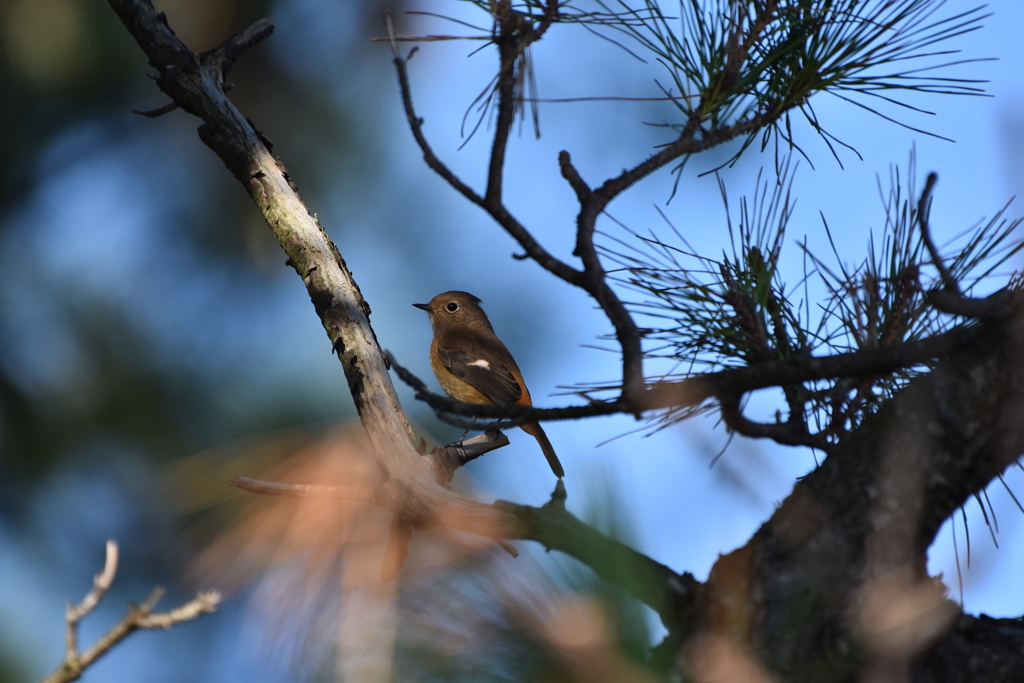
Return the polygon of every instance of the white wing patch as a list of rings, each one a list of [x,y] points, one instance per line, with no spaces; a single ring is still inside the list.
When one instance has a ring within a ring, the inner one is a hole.
[[[481,359],[479,359],[474,361],[467,364],[467,365],[472,366],[478,366],[490,370],[490,365],[488,361]]]

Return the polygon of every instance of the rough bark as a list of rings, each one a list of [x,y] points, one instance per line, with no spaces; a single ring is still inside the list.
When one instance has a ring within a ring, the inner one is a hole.
[[[243,51],[271,33],[274,25],[263,19],[211,52],[193,54],[171,31],[163,14],[156,11],[148,0],[109,0],[111,5],[157,71],[156,83],[181,109],[202,119],[199,136],[243,186],[265,218],[288,257],[288,262],[302,279],[316,311],[341,362],[356,407],[386,477],[387,493],[393,507],[415,524],[442,521],[447,526],[484,535],[501,535],[504,526],[519,527],[518,520],[489,506],[460,498],[435,483],[429,462],[414,450],[412,435],[390,379],[387,364],[369,322],[369,309],[337,248],[302,201],[282,163],[273,157],[263,136],[232,104],[223,90],[224,75]]]
[[[705,586],[699,616],[708,630],[748,644],[782,681],[842,681],[870,672],[878,680],[906,680],[913,659],[914,678],[922,681],[1019,680],[1024,670],[1011,668],[1024,651],[1024,631],[1017,622],[955,618],[958,610],[926,574],[927,551],[944,519],[1016,461],[1024,449],[1024,310],[1019,306],[1010,320],[986,324],[978,341],[910,384],[842,442],[817,469],[800,481],[787,499],[744,548],[721,559]],[[979,651],[954,658],[950,652],[971,650],[974,641]],[[972,671],[986,671],[986,676],[971,678]]]

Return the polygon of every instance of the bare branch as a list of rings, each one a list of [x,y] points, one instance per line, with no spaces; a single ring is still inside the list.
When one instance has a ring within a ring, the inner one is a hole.
[[[533,420],[566,420],[622,413],[631,413],[638,408],[644,412],[684,406],[695,406],[709,399],[723,396],[730,400],[737,395],[765,388],[840,377],[852,377],[890,372],[945,357],[975,341],[981,333],[981,328],[974,326],[957,328],[925,339],[830,356],[806,356],[783,360],[768,361],[754,365],[694,376],[681,381],[660,381],[647,384],[638,403],[628,404],[620,399],[605,402],[595,401],[587,405],[552,408],[528,406],[465,403],[429,391],[423,382],[388,355],[391,366],[403,381],[415,390],[417,399],[425,401],[440,415],[455,414],[480,418],[501,418],[514,425]],[[1014,294],[1010,301],[1018,302],[1021,296]]]
[[[932,172],[927,177],[926,183],[918,203],[918,221],[921,228],[923,238],[934,265],[938,269],[946,290],[958,296],[962,295],[958,283],[949,270],[944,264],[935,245],[930,233],[929,218],[933,190],[938,179],[937,173]]]
[[[200,592],[190,601],[167,612],[157,613],[152,612],[164,591],[158,587],[143,604],[137,607],[130,606],[127,614],[83,653],[79,654],[76,642],[77,623],[92,611],[105,596],[116,574],[118,559],[118,545],[112,540],[108,540],[106,546],[106,558],[103,571],[94,577],[93,587],[79,605],[68,605],[65,616],[66,624],[66,649],[64,659],[56,671],[46,678],[42,683],[64,683],[78,679],[86,669],[136,629],[164,629],[193,620],[203,614],[215,612],[222,596],[216,591]]]
[[[558,1],[549,0],[540,21],[534,26],[530,17],[513,9],[510,0],[499,0],[492,4],[492,11],[498,31],[493,39],[498,47],[500,64],[497,80],[498,101],[496,126],[488,168],[487,188],[485,198],[490,206],[501,206],[502,200],[504,163],[509,134],[514,121],[516,110],[522,104],[521,93],[516,93],[516,81],[525,77],[522,72],[526,67],[527,51],[532,43],[540,40],[558,14]]]
[[[1011,290],[1003,289],[983,299],[964,297],[958,282],[944,263],[936,247],[931,235],[929,220],[933,192],[938,178],[936,173],[932,172],[928,176],[917,207],[917,216],[924,242],[934,265],[938,270],[944,286],[941,290],[937,289],[928,293],[928,299],[938,310],[954,315],[975,318],[1005,318],[1013,312],[1015,296]]]
[[[412,100],[407,68],[407,58],[401,57],[396,40],[392,39],[391,45],[394,57],[393,61],[398,76],[401,97],[409,126],[428,166],[468,200],[487,211],[523,248],[528,255],[546,270],[569,283],[578,284],[582,277],[582,273],[547,252],[525,228],[508,211],[499,201],[491,201],[479,195],[459,178],[439,159],[427,140],[422,130],[423,120],[416,114]],[[390,37],[394,35],[390,13],[385,13],[385,19]]]
[[[219,64],[222,78],[225,78],[238,59],[248,50],[272,34],[275,28],[274,24],[268,18],[259,20],[229,39],[220,46],[209,52],[202,55],[200,60],[208,60]]]
[[[69,605],[65,615],[69,624],[76,622],[83,618],[103,599],[113,580],[117,569],[119,553],[117,543],[109,539],[106,543],[106,552],[104,569],[94,577],[93,587],[78,606]]]
[[[156,109],[150,110],[139,110],[131,109],[132,113],[150,118],[156,118],[173,111],[178,108],[178,104],[172,101]]]
[[[750,420],[741,413],[739,396],[732,396],[720,398],[722,418],[729,430],[750,438],[769,438],[782,445],[801,446],[806,446],[827,452],[831,447],[824,433],[810,433],[803,422],[758,423]]]
[[[549,502],[540,508],[519,505],[505,501],[496,501],[495,506],[516,516],[523,524],[518,533],[506,537],[531,540],[541,543],[547,550],[558,550],[578,560],[592,569],[604,580],[625,590],[655,611],[671,633],[694,627],[693,615],[700,585],[689,572],[680,574],[588,526],[565,509],[566,492],[563,481],[559,480]]]
[[[571,162],[571,158],[568,152],[564,150],[560,152],[558,157],[560,170],[563,176],[567,181],[575,192],[580,203],[585,202],[592,193],[591,188],[587,185]]]

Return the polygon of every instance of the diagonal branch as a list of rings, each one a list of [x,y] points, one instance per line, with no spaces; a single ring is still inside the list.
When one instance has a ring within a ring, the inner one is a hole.
[[[108,540],[106,546],[106,557],[104,569],[94,577],[93,587],[78,605],[67,604],[66,615],[65,656],[59,667],[42,683],[64,683],[79,679],[85,670],[134,631],[141,629],[166,629],[195,619],[203,614],[214,612],[221,601],[221,596],[217,591],[200,592],[190,601],[167,612],[159,613],[152,612],[163,593],[161,588],[155,589],[148,599],[140,606],[130,606],[126,615],[84,652],[79,653],[77,645],[77,624],[102,601],[115,577],[118,563],[118,545],[112,540]]]
[[[575,284],[581,280],[582,273],[554,256],[542,247],[528,230],[508,212],[500,200],[494,201],[480,196],[443,163],[433,150],[422,130],[423,120],[416,113],[412,99],[407,67],[407,58],[401,57],[389,13],[385,13],[385,18],[393,54],[393,60],[398,78],[402,102],[411,131],[423,155],[426,164],[468,200],[487,211],[521,246],[529,257],[550,272],[565,281]]]
[[[611,538],[584,523],[565,508],[566,494],[563,481],[559,480],[549,502],[539,508],[520,505],[504,501],[496,501],[495,506],[514,515],[524,523],[517,534],[508,537],[533,540],[541,544],[548,550],[558,550],[590,567],[602,579],[625,590],[635,598],[655,611],[670,632],[686,631],[694,627],[700,584],[689,572],[681,574]]]
[[[198,56],[185,47],[148,0],[108,0],[158,73],[157,84],[180,108],[201,118],[200,137],[242,184],[274,232],[291,265],[302,280],[329,339],[330,348],[336,349],[358,412],[380,466],[387,475],[388,500],[395,505],[394,513],[421,524],[439,519],[452,528],[488,536],[516,520],[488,505],[467,500],[436,484],[430,463],[413,449],[413,436],[394,390],[383,355],[368,319],[369,309],[338,250],[298,195],[297,189],[281,163],[273,157],[255,127],[229,101],[222,86],[224,66],[270,30],[268,22],[259,22],[220,48]]]

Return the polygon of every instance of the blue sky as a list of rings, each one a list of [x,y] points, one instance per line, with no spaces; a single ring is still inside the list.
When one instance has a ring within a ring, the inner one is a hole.
[[[953,141],[939,139],[902,128],[826,94],[813,101],[817,115],[832,134],[855,147],[863,158],[840,148],[841,167],[807,125],[797,125],[797,138],[814,165],[802,160],[793,187],[797,207],[788,232],[788,284],[801,279],[799,241],[827,260],[830,252],[818,212],[825,216],[847,265],[863,259],[869,234],[881,235],[885,216],[878,182],[887,190],[893,164],[905,174],[911,150],[916,150],[918,189],[929,170],[940,174],[931,219],[940,244],[1000,210],[1024,185],[1018,150],[1022,140],[1016,111],[1024,98],[1023,54],[1014,29],[1024,20],[1024,7],[1014,2],[993,3],[983,28],[944,45],[963,51],[958,58],[997,58],[993,61],[954,68],[953,76],[988,79],[985,97],[932,96],[913,100],[936,115],[902,115],[900,120]],[[579,487],[589,477],[608,477],[639,534],[641,549],[673,567],[704,578],[717,556],[743,544],[814,461],[809,451],[737,438],[713,470],[707,466],[727,437],[713,418],[699,419],[647,439],[638,433],[603,443],[636,428],[635,422],[621,418],[554,424],[548,430],[566,465],[570,507],[585,508]],[[615,355],[583,348],[610,327],[585,299],[532,264],[508,259],[515,246],[477,209],[450,190],[438,209],[453,232],[432,256],[441,260],[449,247],[460,262],[441,276],[435,289],[468,288],[484,299],[500,334],[543,335],[545,341],[523,364],[536,403],[560,406],[565,399],[542,397],[577,382],[613,378],[618,369]],[[642,124],[666,113],[649,104],[625,103],[541,104],[541,140],[535,140],[529,127],[511,143],[505,197],[513,213],[555,254],[568,259],[574,245],[574,198],[556,166],[557,152],[567,150],[584,179],[593,186],[643,159],[666,132]],[[413,93],[428,136],[443,159],[473,187],[482,188],[489,141],[480,133],[459,152],[461,119],[451,115],[453,101],[466,107],[487,82],[494,63],[489,53],[464,59],[475,45],[466,41],[423,45],[410,64]],[[663,70],[622,56],[622,51],[578,30],[566,28],[550,32],[533,52],[540,98],[658,95],[652,80],[666,81]],[[666,171],[646,179],[614,202],[607,211],[636,230],[668,231],[654,207],[659,206],[701,254],[719,255],[728,244],[721,198],[714,177],[696,177],[724,159],[692,160],[670,204],[672,178]],[[971,540],[971,569],[967,571],[962,524],[958,523],[965,606],[969,612],[1011,617],[1024,612],[1024,594],[1015,578],[1024,557],[1024,516],[998,481],[989,493],[999,520],[999,550],[994,547],[976,504],[967,506]],[[542,503],[552,483],[510,454],[481,463],[483,486],[496,497]],[[404,303],[397,297],[396,308],[378,307],[375,328],[401,357],[419,358],[418,373],[430,377],[423,352],[430,335],[424,324],[413,339],[389,332],[408,324]],[[751,192],[760,165],[772,166],[772,156],[754,153],[737,167],[721,172],[732,200]],[[948,523],[931,552],[931,572],[943,572],[957,597],[956,565]],[[399,21],[398,32],[467,34],[463,27],[415,17]],[[421,164],[401,166],[401,181],[435,190],[442,182]],[[409,135],[391,150],[399,160],[419,158]],[[524,448],[523,459],[537,460],[531,442],[513,437],[512,449]],[[1024,475],[1016,469],[1005,477],[1014,492],[1024,491]],[[1024,212],[1015,201],[1008,213],[1011,218]],[[513,298],[513,312],[500,310]],[[480,21],[467,9],[464,20]],[[372,275],[363,290],[377,285]],[[407,296],[430,297],[434,290]]]

